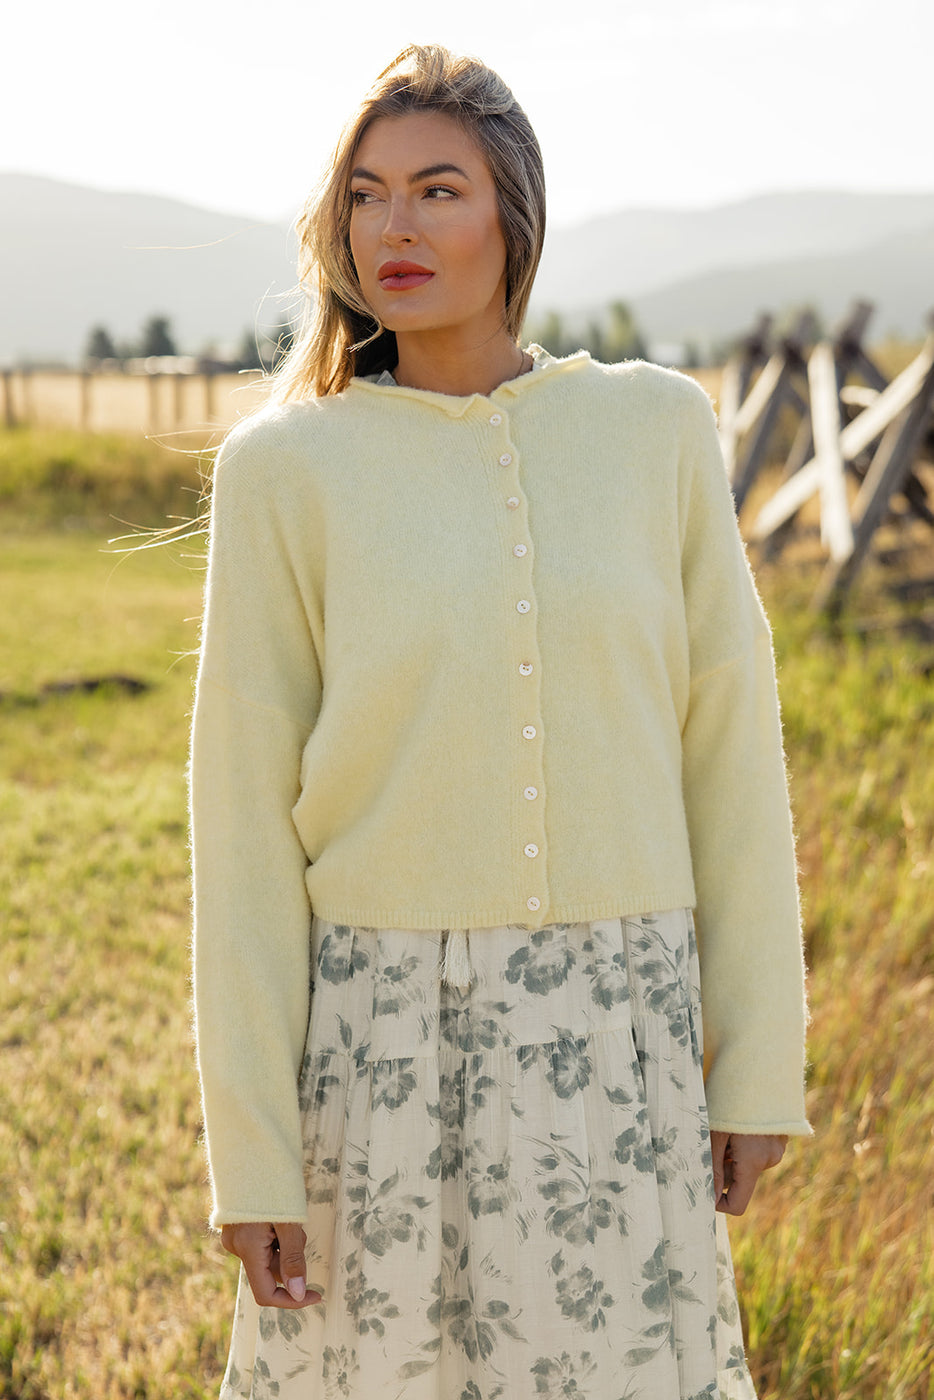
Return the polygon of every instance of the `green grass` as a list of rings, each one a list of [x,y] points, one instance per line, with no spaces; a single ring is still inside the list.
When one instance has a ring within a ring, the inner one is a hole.
[[[187,980],[187,861],[184,774],[201,573],[178,549],[114,557],[103,534],[73,530],[25,533],[22,520],[0,552],[0,817],[4,856],[0,871],[0,1049],[0,1396],[28,1400],[68,1397],[200,1397],[214,1393],[224,1345],[230,1270],[204,1226],[204,1171],[199,1145],[199,1107],[192,1063]],[[44,686],[111,675],[134,679],[147,687],[135,695],[114,684],[89,692],[48,693]]]
[[[197,516],[202,481],[199,469],[204,460],[186,436],[176,436],[176,445],[113,433],[89,435],[73,429],[20,428],[0,430],[0,516],[5,534],[45,526],[86,531],[91,527],[113,536],[132,528],[163,527],[181,518]]]
[[[106,552],[112,512],[155,527],[190,483],[191,463],[152,481],[131,453],[122,477],[118,442],[108,463],[84,461],[83,516],[56,476],[41,476],[42,445],[32,444],[31,485],[7,496],[0,542],[0,926],[0,1400],[206,1400],[217,1392],[229,1330],[236,1270],[205,1227],[206,1194],[189,1020],[187,953],[189,928],[184,773],[201,575],[191,546],[119,556]],[[930,1168],[934,1025],[934,653],[894,631],[830,634],[805,612],[812,579],[780,570],[762,577],[775,628],[798,827],[813,1014],[809,1107],[817,1136],[794,1144],[731,1234],[761,1400],[921,1400],[934,1394],[932,1235]],[[90,691],[47,687],[110,676],[125,678]],[[8,460],[15,434],[0,437],[0,473]],[[875,603],[871,576],[859,606]]]

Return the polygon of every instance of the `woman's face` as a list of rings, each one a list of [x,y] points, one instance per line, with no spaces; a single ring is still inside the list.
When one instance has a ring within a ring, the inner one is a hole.
[[[352,171],[351,249],[363,296],[384,326],[398,334],[463,329],[477,345],[503,330],[506,286],[506,245],[501,231],[495,185],[485,158],[470,136],[451,118],[438,112],[377,119],[367,130],[359,146]]]

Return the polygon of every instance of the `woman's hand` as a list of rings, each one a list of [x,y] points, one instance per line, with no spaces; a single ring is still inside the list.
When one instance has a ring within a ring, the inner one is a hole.
[[[261,1307],[276,1307],[293,1310],[322,1301],[319,1293],[306,1291],[306,1270],[304,1252],[307,1235],[299,1224],[240,1223],[223,1225],[221,1232],[221,1243],[226,1250],[240,1258],[256,1302]]]
[[[784,1154],[787,1137],[783,1135],[737,1134],[711,1130],[711,1140],[716,1210],[736,1215],[743,1214],[752,1196],[761,1172],[777,1165]]]

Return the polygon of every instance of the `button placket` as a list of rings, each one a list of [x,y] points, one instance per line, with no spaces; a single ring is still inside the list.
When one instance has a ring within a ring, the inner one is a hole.
[[[518,651],[515,659],[521,721],[521,737],[518,756],[516,799],[521,810],[517,813],[519,841],[517,853],[522,869],[521,877],[526,907],[530,915],[537,915],[548,903],[542,898],[547,888],[542,759],[542,729],[539,706],[537,616],[537,605],[532,574],[533,560],[532,550],[522,539],[511,545],[511,557],[507,562],[507,578],[512,574],[524,594],[515,603],[515,633]]]
[[[489,463],[494,468],[509,519],[504,538],[508,552],[505,577],[508,604],[512,617],[514,694],[519,708],[515,713],[516,753],[514,798],[518,841],[515,847],[522,899],[529,914],[535,915],[548,906],[544,809],[545,805],[542,760],[542,728],[540,712],[537,605],[533,577],[533,544],[528,525],[526,500],[520,484],[520,455],[509,435],[510,427],[508,415],[494,410],[487,418],[489,436]]]

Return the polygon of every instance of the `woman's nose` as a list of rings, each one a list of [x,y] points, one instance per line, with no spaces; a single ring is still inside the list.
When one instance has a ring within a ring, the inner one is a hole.
[[[382,232],[382,240],[389,245],[397,245],[401,243],[412,243],[417,241],[417,233],[411,212],[406,201],[390,200],[387,206],[385,220]]]

